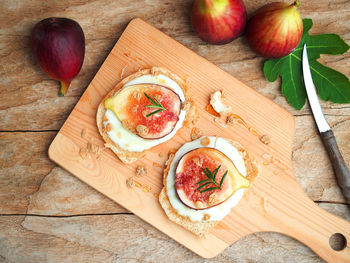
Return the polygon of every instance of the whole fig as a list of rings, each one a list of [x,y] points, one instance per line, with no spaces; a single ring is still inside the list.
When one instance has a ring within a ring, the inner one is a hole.
[[[242,0],[195,0],[192,7],[191,16],[192,27],[197,34],[202,40],[212,44],[225,44],[230,42],[242,34],[246,24],[246,10]]]
[[[31,43],[34,56],[43,71],[50,77],[61,82],[61,86],[59,92],[59,96],[64,96],[72,80],[79,72],[83,64],[85,51],[85,39],[83,31],[79,24],[74,20],[66,18],[59,18],[51,17],[43,20],[36,24],[31,35]]]
[[[255,14],[249,19],[246,31],[246,35],[248,43],[253,50],[258,54],[266,58],[279,58],[287,55],[293,51],[298,45],[301,39],[303,31],[303,23],[297,8],[299,5],[299,0],[291,4],[280,2],[276,2],[268,4],[257,10]]]

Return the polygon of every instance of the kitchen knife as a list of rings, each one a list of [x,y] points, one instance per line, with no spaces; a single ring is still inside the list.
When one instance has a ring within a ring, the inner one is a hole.
[[[350,173],[340,152],[333,133],[322,111],[318,98],[315,87],[313,82],[310,68],[307,53],[307,48],[305,43],[303,50],[303,55],[302,62],[304,82],[308,98],[309,103],[323,143],[327,151],[333,167],[338,183],[347,202],[350,206]]]

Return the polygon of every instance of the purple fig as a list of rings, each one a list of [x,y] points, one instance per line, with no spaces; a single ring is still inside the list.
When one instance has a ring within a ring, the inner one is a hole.
[[[37,23],[32,32],[31,37],[32,50],[35,58],[43,71],[50,77],[61,82],[61,86],[59,92],[59,96],[64,96],[72,80],[79,72],[83,64],[85,51],[85,39],[83,31],[79,24],[74,20],[66,18],[47,18]]]

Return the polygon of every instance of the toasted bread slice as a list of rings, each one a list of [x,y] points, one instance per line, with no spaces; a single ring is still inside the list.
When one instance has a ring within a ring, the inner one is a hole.
[[[98,107],[96,117],[97,125],[99,132],[106,143],[105,142],[105,147],[110,148],[119,158],[122,162],[128,164],[136,161],[143,156],[150,149],[139,152],[134,152],[123,149],[120,147],[110,139],[105,128],[104,129],[103,120],[105,115],[106,109],[104,105],[105,100],[115,95],[116,92],[120,89],[127,83],[134,79],[144,75],[152,74],[154,76],[161,74],[167,76],[178,84],[182,90],[185,96],[185,101],[182,106],[182,110],[186,110],[186,115],[185,120],[183,125],[195,118],[196,110],[192,101],[188,95],[188,89],[186,83],[179,77],[168,70],[164,68],[154,67],[150,69],[145,69],[137,72],[127,77],[122,80],[103,98]]]
[[[172,206],[170,202],[167,194],[167,190],[166,183],[169,170],[175,154],[170,154],[167,164],[165,171],[164,169],[163,184],[164,186],[159,196],[159,201],[166,214],[170,220],[182,226],[188,230],[201,237],[206,237],[212,230],[220,221],[192,221],[187,217],[185,217],[177,213],[177,212]],[[228,140],[238,151],[242,157],[245,163],[247,173],[246,177],[251,183],[258,174],[258,169],[257,165],[255,161],[241,145],[237,141]]]

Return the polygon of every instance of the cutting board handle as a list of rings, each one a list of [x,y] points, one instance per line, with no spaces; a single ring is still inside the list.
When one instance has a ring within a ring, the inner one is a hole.
[[[317,254],[328,262],[350,262],[350,223],[343,219],[327,212],[321,208],[305,195],[296,181],[295,184],[290,184],[276,190],[275,195],[281,197],[271,200],[270,208],[268,214],[269,220],[273,225],[274,231],[282,233],[292,237],[300,241],[312,249]]]

